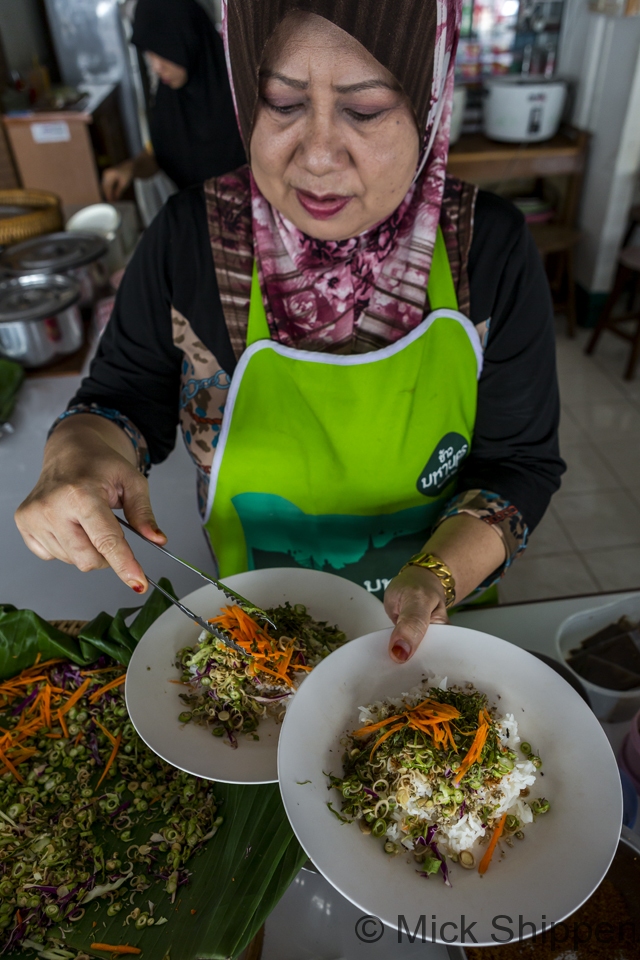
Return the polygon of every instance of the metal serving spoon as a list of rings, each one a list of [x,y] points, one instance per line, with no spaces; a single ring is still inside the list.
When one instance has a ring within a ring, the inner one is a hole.
[[[277,626],[271,621],[266,612],[222,582],[206,574],[195,566],[172,554],[164,547],[154,542],[143,535],[132,526],[124,519],[116,515],[116,518],[122,526],[135,534],[145,542],[154,547],[170,558],[196,573],[205,580],[215,586],[223,592],[227,598],[238,602],[246,607],[260,619],[264,619],[274,630]]]

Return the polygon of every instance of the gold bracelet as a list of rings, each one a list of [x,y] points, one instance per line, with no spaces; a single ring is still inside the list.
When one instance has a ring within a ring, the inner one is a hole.
[[[414,565],[430,570],[439,579],[443,586],[445,593],[445,602],[446,608],[450,608],[455,602],[455,580],[449,567],[439,558],[432,553],[424,552],[415,555],[402,567],[400,572],[409,566]]]

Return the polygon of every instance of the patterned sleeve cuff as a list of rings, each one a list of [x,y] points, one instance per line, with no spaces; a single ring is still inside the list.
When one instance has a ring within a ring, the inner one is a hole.
[[[75,404],[63,412],[56,420],[49,431],[48,437],[62,421],[77,414],[90,414],[100,416],[112,421],[123,430],[133,445],[137,460],[137,467],[144,476],[148,476],[151,465],[147,443],[141,433],[132,421],[115,409],[107,408],[93,403],[91,404]]]
[[[522,516],[514,505],[497,494],[484,490],[463,491],[451,500],[438,520],[434,529],[447,519],[453,516],[464,513],[474,516],[491,526],[502,539],[505,547],[506,561],[474,590],[466,600],[474,599],[500,580],[514,561],[526,548],[528,537],[528,528]]]

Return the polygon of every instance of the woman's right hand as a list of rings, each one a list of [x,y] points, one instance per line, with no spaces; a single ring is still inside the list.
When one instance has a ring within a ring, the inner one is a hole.
[[[107,202],[117,201],[132,182],[134,175],[134,159],[129,159],[114,167],[111,167],[105,170],[102,176],[102,187],[105,198]]]
[[[15,519],[19,530],[30,550],[43,560],[59,559],[85,572],[110,566],[125,583],[140,594],[149,587],[146,578],[123,534],[122,528],[112,511],[122,509],[129,523],[141,533],[161,546],[168,538],[158,529],[151,507],[147,480],[136,468],[135,451],[124,431],[113,422],[93,414],[78,414],[63,421],[57,426],[46,445],[42,472],[34,489],[16,511]]]

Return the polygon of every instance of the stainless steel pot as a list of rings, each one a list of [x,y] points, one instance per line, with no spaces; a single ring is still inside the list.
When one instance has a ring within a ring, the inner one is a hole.
[[[635,878],[629,876],[629,868],[631,863],[636,864],[640,856],[640,836],[623,825],[617,852],[607,875],[623,895],[627,895],[631,902],[637,901],[637,891],[640,875],[640,870],[635,866]],[[462,945],[449,945],[447,949],[450,960],[468,960],[468,953]],[[612,957],[615,951],[612,943]]]
[[[0,282],[0,354],[30,368],[44,366],[57,358],[77,351],[83,343],[84,329],[78,305],[80,298],[80,287],[75,280],[67,276],[37,274],[10,279]]]
[[[109,278],[106,265],[107,243],[103,237],[91,233],[61,232],[37,237],[6,248],[0,256],[0,272],[9,277],[18,277],[39,274],[59,275],[63,274],[72,277],[80,286],[79,307],[91,306]]]

